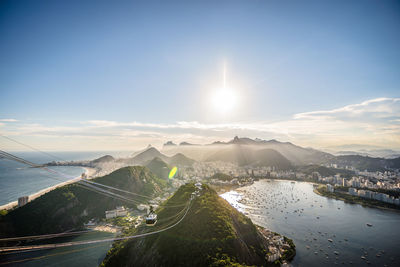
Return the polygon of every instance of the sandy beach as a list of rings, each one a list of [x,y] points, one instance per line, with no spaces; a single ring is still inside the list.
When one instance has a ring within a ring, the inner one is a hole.
[[[74,183],[81,179],[81,176],[79,176],[75,178],[65,182],[60,183],[56,185],[46,188],[35,193],[31,195],[29,195],[29,202],[53,190],[59,187],[69,184]],[[83,167],[81,168],[85,169],[85,173],[89,179],[93,178],[97,171],[96,169],[88,167]],[[14,201],[7,204],[0,206],[0,210],[8,210],[12,209],[18,205],[18,201]]]

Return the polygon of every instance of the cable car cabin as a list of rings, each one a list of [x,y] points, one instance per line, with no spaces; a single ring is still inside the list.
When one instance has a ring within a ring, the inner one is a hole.
[[[149,226],[154,226],[156,224],[157,220],[157,214],[153,213],[149,213],[146,217],[146,225]]]

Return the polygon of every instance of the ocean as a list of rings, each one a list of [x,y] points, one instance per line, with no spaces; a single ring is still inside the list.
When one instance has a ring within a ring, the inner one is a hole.
[[[33,194],[47,188],[77,177],[81,175],[85,170],[81,167],[63,166],[49,167],[66,176],[58,176],[38,168],[31,168],[24,164],[9,160],[10,159],[0,158],[0,206],[4,205],[17,200],[19,197]],[[97,151],[93,152],[50,152],[54,157],[38,152],[12,152],[12,154],[32,162],[35,163],[41,164],[53,161],[57,161],[57,158],[68,161],[75,160],[92,160],[107,154],[119,157],[129,155],[130,152],[102,151]]]

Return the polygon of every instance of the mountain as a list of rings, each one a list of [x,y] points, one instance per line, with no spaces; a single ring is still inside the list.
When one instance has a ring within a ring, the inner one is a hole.
[[[168,159],[167,161],[170,165],[185,166],[192,166],[195,162],[196,161],[187,157],[181,153],[178,153]]]
[[[14,209],[4,216],[0,216],[0,237],[6,237],[56,233],[66,231],[83,227],[83,223],[93,218],[104,218],[105,211],[123,205],[129,207],[135,207],[135,204],[110,197],[87,189],[76,183],[60,187],[49,192],[19,208]],[[145,167],[136,166],[134,167],[125,167],[117,170],[108,175],[90,180],[92,181],[143,195],[150,196],[160,193],[166,185],[165,181],[158,178]],[[144,199],[139,197],[136,201],[146,203]]]
[[[332,146],[325,148],[326,151],[335,155],[359,155],[378,158],[382,158],[391,159],[395,158],[400,157],[400,150],[395,150],[377,146],[361,144],[345,144],[347,145]]]
[[[268,264],[265,258],[268,252],[268,242],[266,238],[248,218],[234,208],[207,185],[203,185],[199,196],[194,199],[185,217],[181,215],[173,221],[184,218],[179,224],[164,232],[138,239],[132,239],[114,243],[103,262],[101,266],[242,266],[246,265],[267,266]],[[180,187],[176,193],[167,201],[166,205],[186,204],[195,188],[194,184],[187,184]],[[157,210],[159,221],[151,230],[156,231],[164,228],[172,223],[162,223],[163,218],[173,217],[182,210],[182,207],[167,207]],[[138,234],[142,232],[138,230]]]
[[[227,142],[217,141],[207,145],[194,145],[188,146],[166,147],[164,151],[170,154],[181,153],[196,160],[203,161],[207,161],[216,153],[223,150],[227,147],[234,146],[239,146],[246,147],[249,149],[255,150],[272,149],[278,152],[287,159],[294,165],[298,165],[319,164],[329,162],[334,156],[328,153],[310,148],[304,148],[293,144],[289,142],[282,142],[275,140],[268,140],[245,138],[247,137],[240,138],[236,136],[233,139]]]
[[[298,166],[297,171],[310,175],[314,172],[318,172],[320,175],[325,176],[332,176],[338,174],[342,175],[341,176],[341,177],[350,178],[355,175],[355,172],[350,170],[331,168],[319,165],[309,165],[305,166]]]
[[[153,147],[151,147],[140,153],[134,157],[129,159],[128,162],[129,162],[136,165],[144,165],[148,162],[152,160],[157,157],[163,160],[163,161],[167,161],[168,157],[161,153],[155,148]]]
[[[371,171],[384,171],[388,169],[400,169],[400,157],[392,159],[378,158],[371,157],[367,156],[353,155],[346,155],[344,156],[338,156],[334,158],[331,162],[338,165],[342,166],[352,166],[362,171],[366,170]]]
[[[169,178],[168,177],[169,171],[171,170],[173,166],[192,166],[195,161],[187,157],[180,153],[177,154],[171,157],[165,157],[166,161],[165,161],[158,157],[156,157],[150,161],[145,165],[148,168],[155,174],[160,178],[165,179]]]
[[[178,146],[176,144],[171,141],[167,141],[163,146]]]
[[[367,154],[357,155],[347,155],[350,153],[345,152],[346,155],[337,156],[311,148],[306,148],[287,142],[282,142],[275,140],[271,140],[253,139],[244,137],[242,138],[235,136],[232,140],[225,142],[221,141],[217,141],[207,145],[173,146],[165,148],[165,152],[169,154],[181,153],[195,160],[202,161],[222,161],[235,163],[241,166],[249,165],[254,166],[275,166],[282,169],[287,169],[293,166],[303,166],[327,164],[337,164],[342,167],[347,166],[352,166],[360,170],[381,171],[389,169],[400,169],[400,165],[398,162],[399,157],[396,157],[393,150],[373,150],[377,153],[385,154],[388,158],[376,157],[371,157]]]
[[[148,163],[147,162],[146,166],[149,170],[160,178],[163,179],[168,179],[168,175],[171,168],[168,164],[158,157],[156,157]]]
[[[94,164],[105,163],[115,161],[115,158],[109,155],[106,155],[91,161],[90,163],[96,165]]]
[[[178,145],[183,146],[192,146],[197,144],[194,144],[186,142],[182,142]]]
[[[290,161],[278,152],[272,149],[264,149],[256,150],[251,148],[251,147],[239,145],[231,145],[220,150],[206,160],[209,161],[222,161],[234,163],[240,166],[269,167],[276,167],[277,169],[284,170],[290,169],[292,165],[291,165]]]

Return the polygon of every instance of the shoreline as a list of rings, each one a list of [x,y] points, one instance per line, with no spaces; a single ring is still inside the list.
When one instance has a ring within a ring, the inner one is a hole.
[[[383,210],[388,211],[396,212],[400,212],[400,210],[399,209],[381,206],[376,205],[366,202],[365,199],[360,198],[358,201],[352,201],[338,195],[330,196],[331,195],[326,195],[318,190],[317,188],[314,188],[313,192],[318,195],[328,198],[342,201],[346,203],[356,205],[360,205],[363,207],[374,208]]]
[[[60,183],[53,186],[48,187],[39,191],[28,196],[28,202],[32,201],[37,198],[59,187],[73,183],[74,183],[81,179],[81,176],[77,176],[77,177],[67,181],[63,182]],[[16,200],[0,206],[0,210],[6,210],[8,211],[18,206],[18,200]],[[85,170],[84,174],[85,173],[89,179],[93,178],[92,176],[96,174],[97,170],[93,168],[87,167],[80,167]]]
[[[280,233],[274,232],[271,230],[261,226],[257,224],[246,214],[239,210],[237,205],[232,205],[228,199],[222,197],[223,194],[231,192],[236,192],[243,196],[241,192],[244,187],[250,186],[253,184],[246,184],[248,185],[237,186],[239,185],[223,186],[217,186],[217,195],[226,201],[235,209],[251,220],[251,221],[256,227],[258,232],[264,239],[268,243],[267,245],[277,247],[269,243],[271,236],[280,236],[289,244],[290,248],[286,249],[282,254],[279,254],[279,256],[269,254],[265,255],[268,257],[268,262],[271,266],[276,265],[278,261],[280,266],[282,264],[287,264],[293,260],[296,255],[296,247],[292,239]],[[270,262],[269,257],[274,256],[278,258],[271,260]],[[286,179],[281,181],[287,181]],[[240,200],[236,202],[240,203]]]

